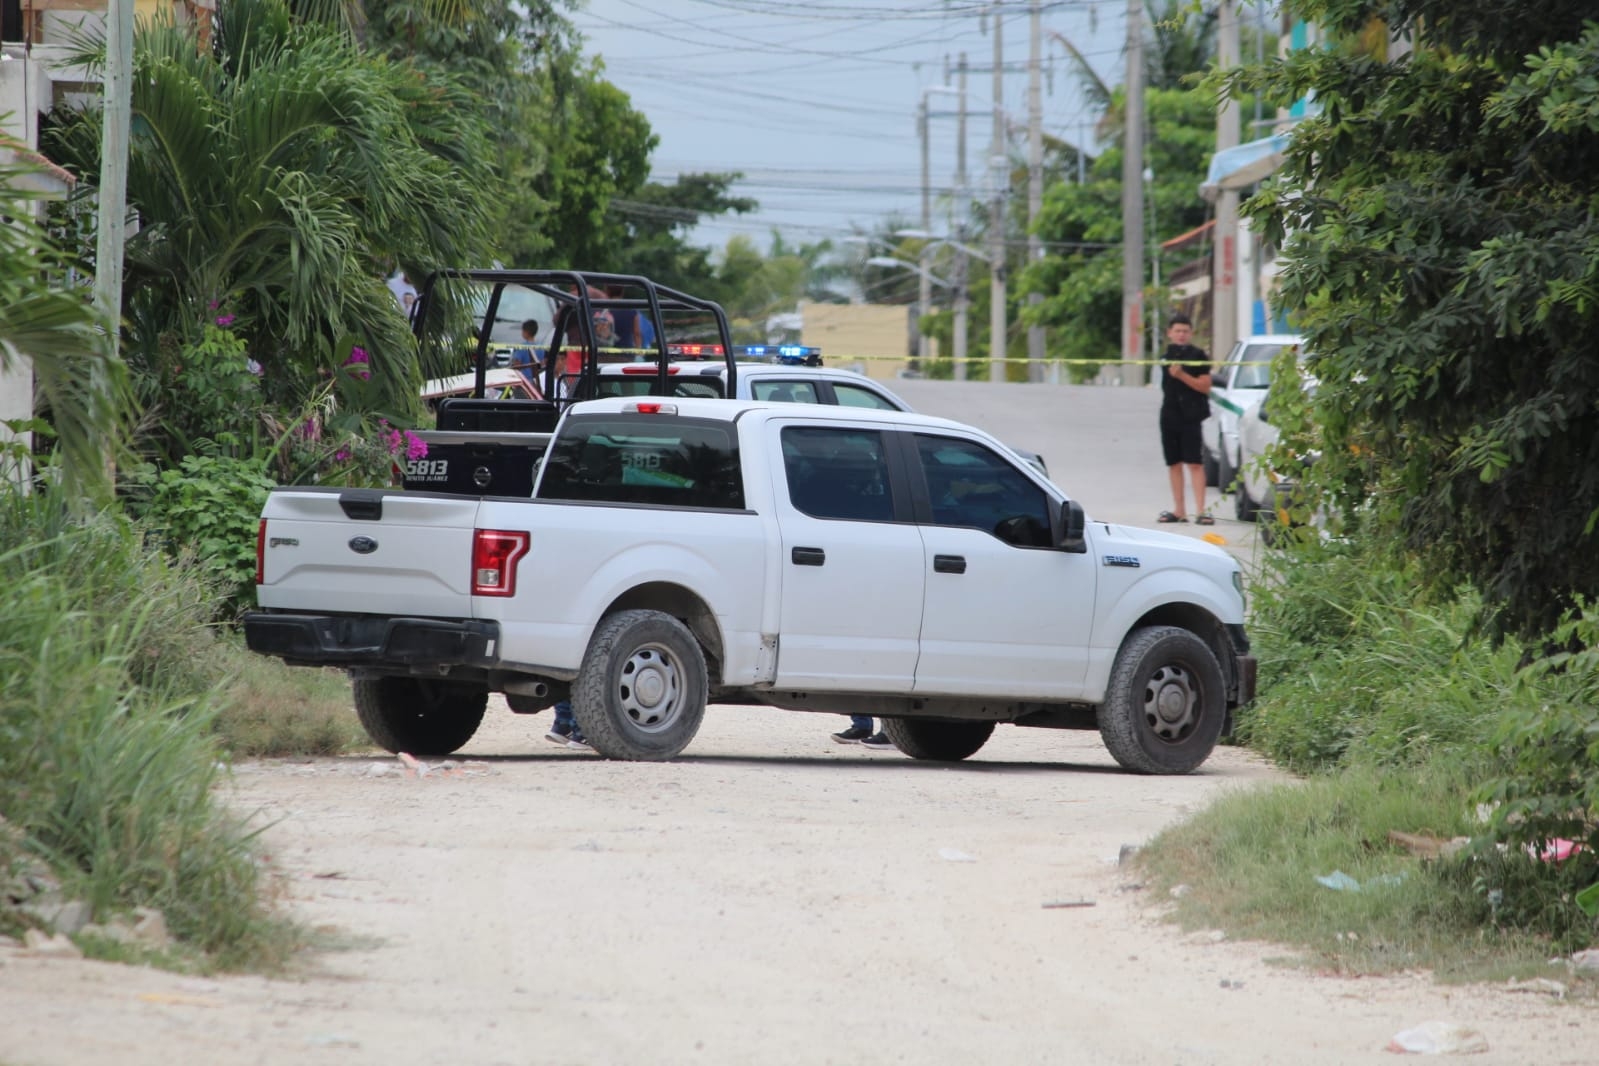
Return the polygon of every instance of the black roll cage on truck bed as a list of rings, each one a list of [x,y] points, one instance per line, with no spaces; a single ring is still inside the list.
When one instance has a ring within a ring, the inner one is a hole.
[[[569,270],[478,269],[437,271],[426,278],[413,319],[413,332],[421,346],[431,321],[442,322],[442,315],[432,313],[442,282],[461,281],[490,285],[489,296],[471,354],[475,382],[471,396],[446,398],[439,403],[437,428],[442,431],[493,431],[551,432],[564,406],[593,393],[601,352],[592,328],[576,323],[591,323],[598,310],[646,312],[655,326],[655,355],[661,394],[670,395],[668,328],[670,312],[707,314],[713,317],[726,368],[729,395],[735,395],[736,367],[727,317],[720,304],[661,286],[642,276]],[[504,290],[515,284],[549,298],[557,309],[542,375],[542,401],[485,399],[491,335]],[[558,353],[574,347],[583,348],[583,371],[569,396],[558,396]],[[633,295],[608,296],[611,290]]]
[[[641,276],[568,270],[440,270],[425,280],[411,324],[421,352],[431,343],[450,344],[451,317],[465,307],[452,291],[452,282],[471,290],[472,315],[480,314],[468,352],[475,377],[469,395],[441,398],[436,407],[436,428],[415,434],[427,444],[426,458],[405,460],[401,485],[407,490],[474,496],[530,496],[539,462],[566,405],[596,394],[602,351],[592,325],[596,312],[634,311],[649,317],[655,329],[653,353],[661,394],[670,395],[669,341],[685,330],[706,341],[713,327],[726,363],[730,394],[736,372],[727,317],[719,304],[660,286]],[[493,336],[506,290],[521,287],[548,299],[555,312],[542,374],[542,399],[486,397],[491,344],[504,345]],[[582,368],[574,380],[564,373],[565,352],[582,351]],[[609,357],[646,361],[646,350],[636,349],[618,356],[618,349],[606,349]],[[567,389],[557,387],[564,376]]]

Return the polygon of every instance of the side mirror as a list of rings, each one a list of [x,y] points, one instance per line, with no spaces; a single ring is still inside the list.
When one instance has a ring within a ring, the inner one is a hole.
[[[1213,388],[1215,386],[1227,387],[1228,383],[1228,368],[1221,368],[1213,371],[1211,375]]]
[[[1264,403],[1260,407],[1258,414],[1259,420],[1263,423],[1270,424],[1271,420],[1269,407]]]
[[[1061,537],[1058,545],[1059,549],[1067,553],[1078,554],[1087,554],[1085,534],[1085,514],[1080,504],[1073,500],[1065,500],[1061,506]]]

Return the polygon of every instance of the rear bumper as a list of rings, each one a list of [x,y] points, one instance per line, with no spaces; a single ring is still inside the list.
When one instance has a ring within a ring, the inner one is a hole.
[[[245,613],[243,623],[247,646],[251,651],[284,659],[290,665],[360,666],[400,668],[454,666],[489,667],[497,663],[498,623],[470,620],[453,621],[428,618],[399,618],[373,615],[258,613]]]

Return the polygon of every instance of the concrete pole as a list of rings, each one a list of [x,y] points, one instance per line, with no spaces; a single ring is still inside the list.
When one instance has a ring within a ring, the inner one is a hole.
[[[953,375],[955,380],[963,381],[967,379],[969,295],[967,289],[967,257],[963,247],[966,235],[965,221],[968,204],[966,144],[967,94],[968,61],[966,53],[961,52],[958,61],[958,100],[956,194],[958,213],[956,227],[957,244],[954,276],[955,292],[953,355]]]
[[[1123,237],[1123,277],[1121,367],[1118,382],[1123,385],[1142,384],[1143,378],[1140,367],[1134,363],[1143,356],[1143,287],[1144,265],[1143,169],[1144,85],[1142,38],[1142,0],[1128,0],[1124,115],[1122,185]]]
[[[96,267],[94,293],[96,307],[104,317],[108,331],[108,356],[114,360],[118,355],[120,312],[126,217],[126,187],[131,112],[134,0],[108,0],[106,23],[106,60],[103,90],[103,132],[102,165],[98,195]],[[96,382],[103,388],[104,380]]]
[[[991,268],[990,382],[1006,381],[1007,334],[1006,253],[1005,201],[1009,182],[1003,111],[1004,60],[1002,18],[1002,3],[995,2],[990,9],[993,21],[993,126],[990,165],[994,180],[989,226],[992,252]]]
[[[1030,11],[1029,73],[1028,96],[1028,229],[1027,256],[1029,265],[1035,264],[1042,256],[1041,238],[1035,229],[1041,209],[1043,183],[1042,170],[1041,39],[1041,0],[1032,0]],[[1044,379],[1044,361],[1046,357],[1046,344],[1044,327],[1035,324],[1028,327],[1028,380],[1038,383]],[[1030,306],[1042,304],[1043,295],[1035,289],[1029,291],[1027,299]]]
[[[931,232],[931,206],[929,152],[929,113],[927,93],[922,92],[917,121],[920,139],[921,167],[921,228],[923,233]],[[917,313],[918,317],[918,357],[921,363],[921,372],[927,373],[926,361],[930,358],[930,338],[923,323],[930,310],[931,284],[927,259],[929,243],[925,241],[918,256],[919,280]]]
[[[1239,191],[1224,188],[1218,194],[1215,206],[1215,231],[1213,241],[1211,291],[1211,354],[1214,359],[1224,359],[1243,330],[1237,314],[1240,230],[1239,221]],[[1221,0],[1218,11],[1217,66],[1222,69],[1238,66],[1240,59],[1240,36],[1235,0]],[[1220,152],[1240,144],[1240,114],[1237,102],[1225,95],[1217,102],[1216,151]]]

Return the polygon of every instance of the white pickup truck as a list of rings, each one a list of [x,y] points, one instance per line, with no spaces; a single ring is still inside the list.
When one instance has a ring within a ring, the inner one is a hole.
[[[729,400],[645,397],[576,402],[563,413],[529,499],[380,489],[282,488],[271,493],[258,532],[258,609],[243,619],[249,648],[293,664],[344,667],[352,674],[359,718],[378,745],[419,755],[450,753],[473,737],[492,692],[504,692],[513,712],[535,712],[569,695],[579,725],[601,755],[624,759],[671,759],[693,740],[708,701],[879,716],[896,747],[915,759],[960,760],[978,751],[998,724],[1099,730],[1113,758],[1134,772],[1184,773],[1201,765],[1254,687],[1238,562],[1215,547],[1176,535],[1086,521],[1082,508],[988,434],[958,423],[908,412]]]

